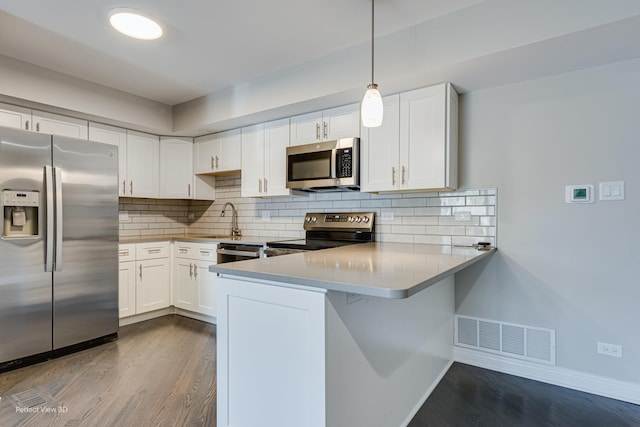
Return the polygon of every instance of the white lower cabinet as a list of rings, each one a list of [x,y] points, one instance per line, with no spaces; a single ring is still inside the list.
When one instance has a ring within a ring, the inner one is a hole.
[[[169,307],[171,303],[171,270],[169,242],[150,242],[152,243],[124,244],[119,245],[119,317],[121,318]]]
[[[209,266],[216,263],[216,255],[217,244],[211,243],[178,242],[174,242],[173,285],[173,305],[178,308],[210,316],[216,316],[216,286],[217,274],[209,272]]]
[[[170,262],[169,258],[159,258],[136,262],[137,285],[136,288],[136,313],[139,314],[168,307],[170,306]]]

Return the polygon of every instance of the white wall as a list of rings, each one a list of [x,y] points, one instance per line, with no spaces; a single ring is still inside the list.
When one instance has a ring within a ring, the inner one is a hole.
[[[0,100],[32,108],[41,108],[47,111],[68,115],[143,131],[147,131],[158,134],[170,134],[172,130],[172,108],[167,105],[66,75],[0,55]]]
[[[461,314],[557,329],[557,366],[640,384],[640,344],[637,328],[640,323],[640,282],[638,271],[640,256],[640,204],[638,189],[640,182],[640,59],[552,77],[469,93],[461,97],[460,181],[463,188],[497,187],[499,196],[497,209],[499,252],[487,261],[457,275],[456,309]],[[595,184],[618,180],[626,181],[626,201],[597,201],[593,204],[572,205],[564,203],[564,186],[570,184]],[[623,359],[596,354],[596,341],[623,345]]]

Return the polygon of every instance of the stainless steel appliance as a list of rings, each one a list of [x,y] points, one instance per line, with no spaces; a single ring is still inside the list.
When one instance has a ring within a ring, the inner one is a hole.
[[[219,243],[217,250],[217,264],[260,258],[262,255],[263,247],[258,245],[240,244],[242,243]]]
[[[313,192],[344,191],[359,191],[359,138],[345,138],[338,140],[290,147],[286,148],[287,162],[287,188]]]
[[[118,212],[117,147],[103,144],[0,127],[0,211],[3,215],[0,244],[0,368],[16,365],[29,356],[46,353],[114,334],[118,332]]]
[[[265,251],[267,257],[283,255],[300,252],[332,248],[341,246],[374,241],[374,222],[375,214],[371,212],[352,212],[348,213],[307,213],[304,220],[305,239],[289,240],[268,242]]]

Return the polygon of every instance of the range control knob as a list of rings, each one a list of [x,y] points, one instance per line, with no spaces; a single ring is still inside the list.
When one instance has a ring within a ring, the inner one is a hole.
[[[355,218],[351,216],[349,216],[348,219],[349,222],[352,223],[354,222]]]
[[[312,217],[311,220],[313,223],[317,223],[318,220],[317,217]]]
[[[305,220],[307,223],[311,223],[311,217],[309,216],[308,215],[305,219]]]
[[[356,216],[356,222],[359,223],[363,220],[362,219],[360,216]]]
[[[364,217],[363,219],[364,223],[368,223],[370,220],[370,218],[368,217]]]

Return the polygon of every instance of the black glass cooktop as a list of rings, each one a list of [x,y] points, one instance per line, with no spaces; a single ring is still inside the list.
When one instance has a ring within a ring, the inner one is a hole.
[[[308,250],[308,251],[325,249],[358,243],[363,243],[356,241],[342,241],[334,240],[312,239],[297,239],[295,240],[286,240],[282,241],[268,242],[267,246],[271,248],[282,248],[291,249]]]

